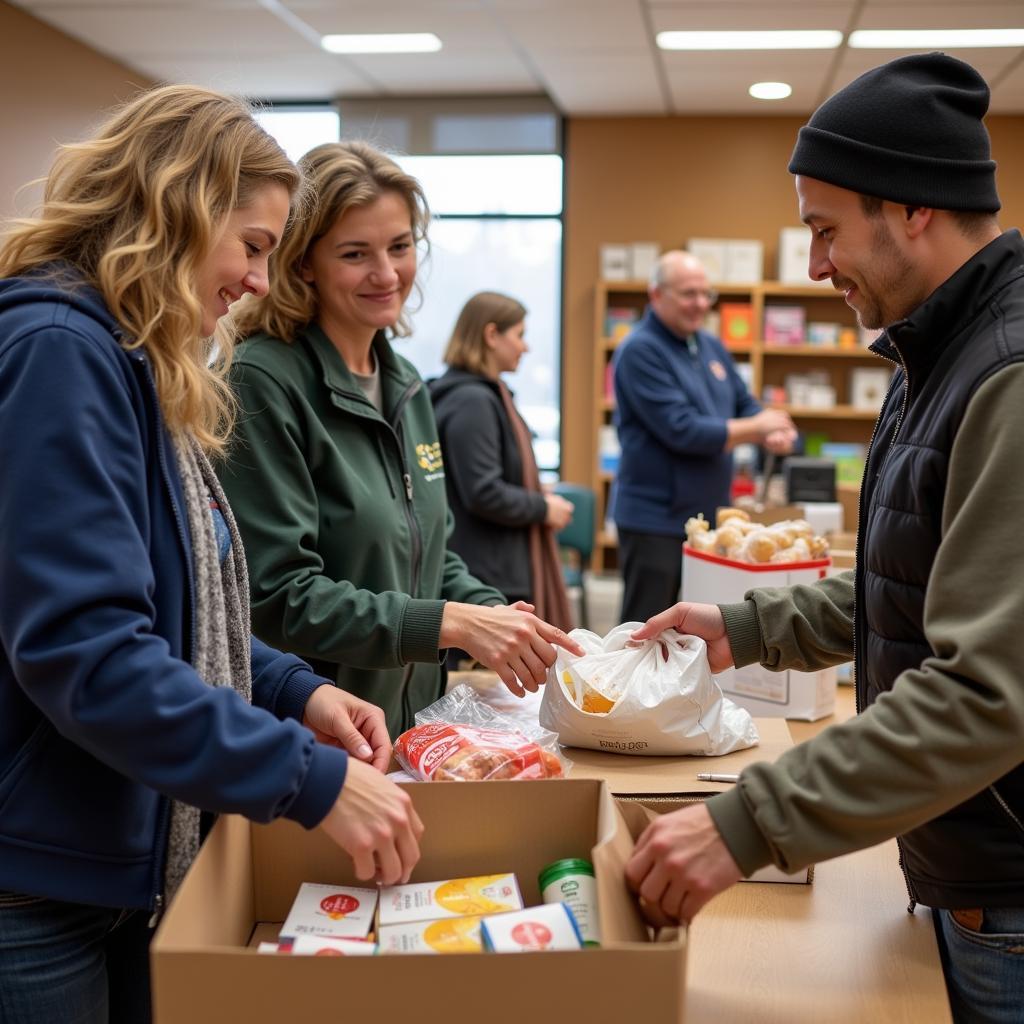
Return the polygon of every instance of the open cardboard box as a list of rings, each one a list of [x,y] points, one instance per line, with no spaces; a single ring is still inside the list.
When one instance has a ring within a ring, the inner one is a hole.
[[[413,881],[515,871],[527,906],[541,903],[536,880],[541,869],[560,857],[588,856],[595,866],[602,927],[603,947],[578,951],[504,954],[401,955],[349,958],[257,954],[255,943],[274,937],[302,881],[358,885],[349,860],[320,829],[308,831],[286,820],[261,827],[236,816],[220,817],[158,929],[152,948],[154,1024],[208,1024],[330,1020],[435,1022],[476,1019],[501,1024],[633,1019],[641,997],[645,1024],[676,1024],[684,1018],[686,932],[667,932],[667,941],[652,942],[622,875],[634,842],[606,786],[596,780],[563,780],[409,785],[409,790],[426,830]]]
[[[754,718],[760,739],[758,746],[715,757],[678,757],[638,756],[572,747],[566,749],[567,756],[573,761],[572,779],[592,779],[604,781],[619,804],[635,839],[652,814],[668,812],[723,791],[734,784],[697,780],[697,773],[737,774],[754,762],[775,760],[794,745],[785,720],[770,718]],[[810,883],[813,877],[813,866],[789,875],[771,865],[758,871],[745,881]]]

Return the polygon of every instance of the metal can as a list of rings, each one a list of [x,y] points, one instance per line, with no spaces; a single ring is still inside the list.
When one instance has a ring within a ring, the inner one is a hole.
[[[586,946],[600,946],[600,929],[595,875],[593,866],[589,861],[579,858],[566,858],[553,862],[541,871],[538,881],[544,903],[566,903],[573,912]]]

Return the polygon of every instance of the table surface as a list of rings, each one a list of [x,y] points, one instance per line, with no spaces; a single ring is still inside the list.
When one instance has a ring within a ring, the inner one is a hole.
[[[907,914],[908,898],[894,841],[816,865],[812,885],[742,882],[718,896],[701,911],[691,927],[687,969],[687,1024],[842,1024],[948,1024],[951,1018],[929,909],[919,907],[914,915]],[[840,686],[834,715],[813,723],[792,721],[786,723],[796,744],[855,714],[853,688]],[[451,682],[471,681],[503,700],[502,685],[496,676],[460,673]]]
[[[687,1024],[774,1024],[827,1021],[832,1024],[943,1024],[951,1020],[929,909],[919,907],[913,916],[906,912],[908,898],[894,841],[816,865],[812,885],[741,883],[718,896],[693,920],[687,970]],[[794,742],[800,742],[855,713],[852,687],[839,687],[835,715],[815,723],[788,722]]]

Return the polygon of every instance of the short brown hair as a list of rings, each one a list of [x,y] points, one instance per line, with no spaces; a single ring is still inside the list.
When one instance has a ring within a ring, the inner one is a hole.
[[[996,222],[996,217],[994,213],[982,211],[961,210],[944,211],[950,213],[962,234],[969,238],[978,238],[985,234]],[[859,194],[860,203],[862,211],[866,216],[873,219],[878,217],[881,213],[884,200],[879,197],[863,194]]]
[[[444,355],[444,361],[448,366],[479,374],[487,374],[491,355],[483,335],[487,325],[493,323],[500,333],[524,321],[527,309],[515,299],[501,293],[484,291],[472,296],[465,304],[460,312]]]

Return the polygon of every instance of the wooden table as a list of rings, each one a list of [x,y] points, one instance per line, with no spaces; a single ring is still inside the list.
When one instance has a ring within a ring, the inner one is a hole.
[[[817,865],[811,885],[772,883],[740,883],[717,897],[697,916],[691,928],[687,972],[686,1024],[949,1024],[951,1018],[929,909],[920,906],[913,916],[906,912],[908,898],[894,840],[875,847]],[[853,687],[839,687],[835,715],[814,723],[789,721],[793,742],[804,742],[832,723],[846,720],[855,713]],[[452,682],[468,681],[483,689],[503,687],[493,674],[461,673]],[[637,1017],[643,1021],[643,993],[637,993]]]
[[[690,930],[687,988],[687,1024],[820,1024],[945,1024],[951,1020],[929,909],[919,907],[913,916],[905,912],[908,899],[894,840],[873,848],[817,865],[811,886],[743,883],[716,897],[696,918]],[[794,741],[801,742],[854,713],[852,688],[840,686],[836,714],[817,723],[789,722]]]

